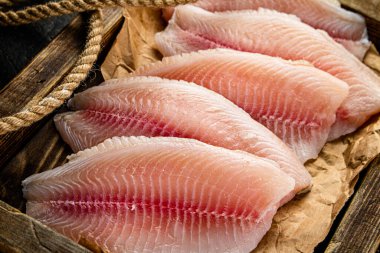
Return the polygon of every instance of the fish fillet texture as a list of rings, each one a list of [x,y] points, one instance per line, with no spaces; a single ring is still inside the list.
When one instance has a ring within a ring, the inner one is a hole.
[[[356,41],[341,39],[335,39],[336,41],[342,45],[355,56],[360,60],[363,61],[369,48],[370,48],[371,44],[369,40]]]
[[[192,83],[163,79],[156,77],[136,77],[132,78],[112,80],[100,86],[91,88],[77,95],[68,102],[69,108],[77,111],[55,116],[55,123],[63,139],[76,151],[93,146],[108,138],[115,136],[164,136],[196,139],[209,144],[236,150],[242,150],[277,162],[283,171],[296,180],[296,186],[293,193],[309,189],[311,184],[311,177],[294,152],[289,148],[276,136],[261,124],[255,121],[244,111],[217,93]]]
[[[117,137],[106,141],[98,146],[78,154],[68,163],[53,170],[31,176],[23,181],[23,192],[27,202],[27,214],[76,241],[84,238],[99,245],[104,251],[117,253],[126,252],[248,252],[254,248],[269,229],[274,215],[282,199],[287,197],[294,187],[294,180],[281,171],[274,162],[242,152],[229,150],[208,145],[194,140],[173,138]]]
[[[335,3],[331,3],[331,1],[321,0],[237,0],[200,0],[192,5],[214,12],[220,12],[240,10],[256,10],[260,8],[275,10],[281,12],[295,15],[300,18],[303,22],[317,29],[325,30],[326,32],[362,60],[370,44],[368,40],[365,20],[361,15],[345,10]],[[164,11],[164,18],[169,20],[175,8],[169,8]]]
[[[280,58],[263,55],[224,49],[213,49],[164,58],[162,62],[153,63],[136,70],[132,75],[137,76],[157,76],[170,79],[183,80],[195,83],[219,93],[246,111],[254,119],[262,124],[274,133],[296,152],[302,163],[317,156],[326,142],[332,125],[335,121],[337,110],[348,94],[348,84],[314,67],[309,63],[301,61],[287,61]]]
[[[190,5],[177,7],[173,17],[165,31],[156,35],[156,41],[161,52],[166,56],[189,52],[209,48],[228,48],[280,57],[289,60],[305,60],[310,62],[316,67],[346,82],[350,86],[349,95],[338,110],[336,123],[332,127],[329,138],[331,140],[354,131],[373,115],[380,112],[380,78],[370,69],[324,32],[313,28],[301,22],[294,16],[270,10],[262,9],[255,11],[244,11],[213,13]]]

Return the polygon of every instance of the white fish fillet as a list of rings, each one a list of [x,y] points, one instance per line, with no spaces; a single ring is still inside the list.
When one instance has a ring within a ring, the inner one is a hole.
[[[294,187],[294,180],[282,172],[275,163],[246,153],[210,146],[194,140],[169,138],[124,137],[110,139],[98,146],[80,153],[68,163],[53,170],[32,176],[23,181],[24,197],[28,200],[26,213],[76,241],[84,238],[99,245],[103,250],[117,253],[126,252],[248,252],[256,247],[258,243],[270,227],[272,219],[282,199],[287,197]]]
[[[163,79],[156,77],[133,77],[135,78],[120,79],[108,81],[103,85],[91,88],[74,96],[68,103],[69,107],[77,111],[56,116],[55,123],[63,139],[75,150],[79,150],[96,145],[106,139],[115,136],[170,136],[196,139],[214,145],[236,150],[241,150],[270,159],[278,163],[281,169],[296,180],[296,186],[293,193],[309,189],[311,184],[311,177],[294,153],[277,137],[269,130],[254,120],[246,113],[228,100],[216,93],[197,85],[181,81]]]
[[[338,1],[314,0],[225,0],[199,0],[193,5],[212,12],[218,12],[242,10],[256,10],[260,8],[264,8],[295,15],[301,19],[305,23],[315,28],[325,30],[332,37],[348,49],[352,53],[363,61],[364,56],[370,45],[368,39],[366,26],[364,17],[360,15],[341,8]],[[174,8],[168,8],[164,10],[164,16],[167,21],[171,18]]]
[[[346,83],[314,67],[310,63],[302,61],[295,62],[269,56],[223,49],[213,49],[199,52],[164,58],[162,62],[158,62],[143,66],[135,71],[131,76],[157,76],[177,80],[183,80],[201,85],[218,93],[230,100],[250,114],[252,118],[258,121],[274,133],[295,151],[302,163],[317,156],[326,142],[332,125],[336,119],[336,111],[348,94],[348,87]]]
[[[157,34],[156,41],[161,52],[166,56],[209,48],[221,47],[275,56],[290,60],[305,60],[311,62],[314,66],[331,74],[347,83],[350,88],[349,95],[337,112],[337,120],[331,130],[329,139],[331,140],[354,131],[372,116],[380,111],[380,79],[374,72],[332,39],[324,32],[313,28],[301,22],[294,16],[267,10],[214,13],[192,6],[177,7],[173,17],[165,31]]]

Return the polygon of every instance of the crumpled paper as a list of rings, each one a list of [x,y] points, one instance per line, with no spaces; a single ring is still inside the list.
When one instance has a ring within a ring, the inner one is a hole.
[[[380,116],[375,116],[367,124],[357,131],[336,141],[327,143],[316,160],[310,162],[305,165],[313,177],[313,187],[310,193],[303,196],[299,196],[284,206],[280,208],[275,217],[271,228],[254,252],[276,252],[280,253],[295,252],[313,252],[314,248],[326,237],[336,216],[352,194],[360,172],[371,159],[380,153]],[[154,35],[165,27],[161,18],[161,11],[157,9],[145,9],[127,8],[124,13],[125,17],[125,22],[122,29],[101,68],[105,79],[124,77],[132,70],[138,67],[161,59],[154,42]],[[365,59],[366,64],[380,72],[380,57],[373,46]]]
[[[122,28],[105,60],[101,67],[102,74],[105,80],[126,76],[130,72],[142,65],[154,62],[159,60],[163,57],[155,48],[154,34],[164,29],[164,23],[161,19],[161,12],[159,9],[147,8],[135,8],[131,7],[124,10],[124,14],[125,20]]]

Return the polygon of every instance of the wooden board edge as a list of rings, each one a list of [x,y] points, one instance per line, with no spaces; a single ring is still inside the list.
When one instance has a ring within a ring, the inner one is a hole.
[[[338,226],[325,252],[329,253],[348,252],[374,253],[379,249],[380,243],[380,154],[368,165],[368,170],[364,177],[359,189],[355,193],[349,206]]]
[[[0,202],[0,252],[66,252],[89,253],[90,251],[44,225],[38,221],[24,214],[1,201]]]
[[[25,144],[42,126],[47,120],[44,119],[38,122],[37,122],[29,127],[18,130],[20,131],[13,132],[0,136],[0,149],[2,153],[0,157],[0,168],[2,168],[6,162],[16,154]],[[102,11],[103,12],[105,29],[102,44],[102,49],[109,47],[115,35],[114,33],[120,28],[123,21],[122,10],[121,8],[107,8]],[[18,78],[29,69],[33,69],[33,62],[35,62],[37,58],[43,58],[49,55],[45,52],[37,55],[32,62],[14,79]],[[44,89],[48,92],[52,89],[57,86],[62,79],[64,74],[59,78],[55,78],[51,80],[53,83],[48,84],[44,85],[52,88]],[[65,74],[71,69],[75,62],[74,60],[67,64],[71,66],[65,69]],[[38,73],[36,73],[36,79],[43,78],[38,76]],[[71,22],[79,22],[79,19],[75,19]],[[69,25],[64,29],[70,29],[70,25]],[[48,46],[53,43],[54,39]],[[3,90],[7,88],[4,86]]]

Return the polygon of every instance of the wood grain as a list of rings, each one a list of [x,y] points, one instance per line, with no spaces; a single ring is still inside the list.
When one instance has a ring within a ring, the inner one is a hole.
[[[370,253],[374,253],[379,249],[380,243],[380,156],[379,154],[369,166],[363,182],[357,192],[356,192],[350,205],[326,250],[329,253],[351,252]]]
[[[65,27],[70,23],[73,18],[73,15],[65,15],[67,16],[55,17],[26,25],[7,27],[0,27],[0,54],[1,58],[0,65],[0,89],[13,79],[35,56],[37,54],[51,42],[62,30]]]
[[[34,58],[32,62],[7,85],[0,91],[0,117],[7,116],[26,107],[28,103],[32,103],[42,98],[51,91],[53,87],[57,84],[70,69],[75,62],[80,52],[85,39],[86,32],[82,16],[78,16],[56,38]]]
[[[85,29],[86,25],[82,17],[77,17],[40,53],[34,59],[27,67],[0,92],[0,117],[6,116],[23,108],[25,108],[28,103],[35,104],[38,99],[46,95],[55,87],[56,87],[65,75],[73,66],[82,49],[86,34]],[[0,158],[0,168],[29,140],[42,125],[44,121],[37,123],[30,127],[19,131],[0,136],[0,149],[5,151]],[[122,16],[121,9],[115,8],[109,8],[104,10],[103,17],[104,15],[105,32],[102,44],[104,48],[109,45],[115,33],[115,30],[119,29],[122,22]]]
[[[86,33],[84,22],[82,16],[78,16],[46,48],[40,52],[28,66],[4,88],[0,92],[0,117],[7,116],[24,108],[29,104],[36,104],[36,102],[47,95],[62,79],[71,68],[75,62],[82,49]],[[118,21],[117,14],[121,14],[119,9],[107,9],[104,14],[105,30],[108,31],[108,39],[110,36],[110,31],[114,24]],[[106,42],[107,38],[103,41]]]
[[[80,253],[90,253],[90,251],[67,238],[59,234],[37,221],[11,207],[0,200],[0,252],[12,253],[15,252],[26,252],[31,253],[36,252],[40,253],[54,252],[67,253],[71,252]]]

